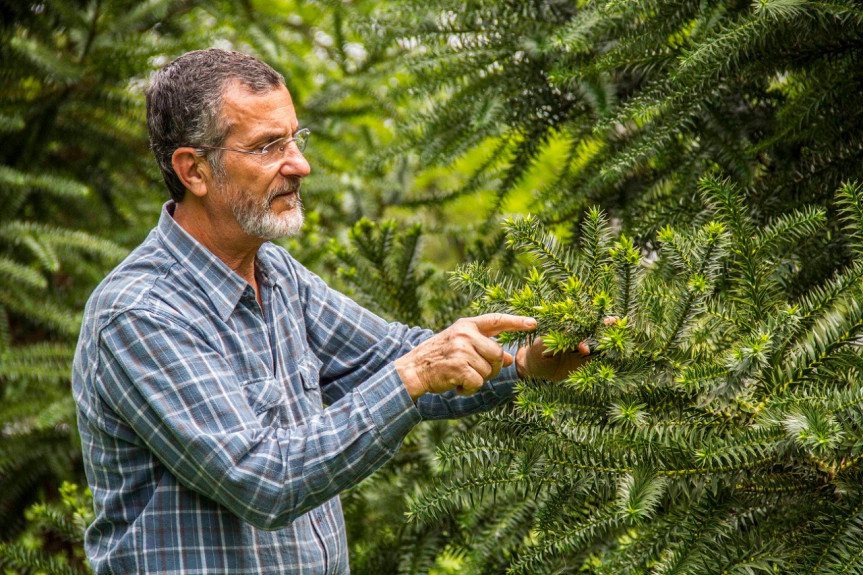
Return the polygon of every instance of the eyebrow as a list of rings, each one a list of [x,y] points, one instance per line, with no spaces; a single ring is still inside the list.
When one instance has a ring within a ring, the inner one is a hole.
[[[281,131],[276,130],[265,132],[251,139],[250,142],[249,147],[254,147],[263,144],[269,143],[280,138],[286,137],[285,133]],[[298,125],[297,130],[293,131],[290,135],[295,134],[300,128]]]

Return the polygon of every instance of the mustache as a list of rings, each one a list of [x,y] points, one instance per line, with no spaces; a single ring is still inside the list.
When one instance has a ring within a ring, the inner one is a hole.
[[[267,202],[268,204],[274,200],[278,196],[293,193],[299,193],[302,179],[296,176],[292,176],[287,178],[283,184],[277,188],[271,191],[267,198]]]

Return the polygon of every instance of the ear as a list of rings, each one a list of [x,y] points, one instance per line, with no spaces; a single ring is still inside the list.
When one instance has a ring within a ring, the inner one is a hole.
[[[204,197],[208,191],[207,182],[211,180],[208,163],[198,154],[196,149],[191,147],[180,147],[175,150],[172,155],[172,166],[176,174],[185,187],[193,194],[200,198]]]

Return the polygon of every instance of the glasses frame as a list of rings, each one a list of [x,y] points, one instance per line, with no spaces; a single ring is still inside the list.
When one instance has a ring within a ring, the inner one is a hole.
[[[310,128],[303,128],[296,131],[293,135],[275,139],[261,147],[253,150],[247,150],[234,148],[211,146],[194,146],[199,153],[205,150],[220,150],[237,152],[258,157],[263,162],[269,155],[269,149],[283,141],[286,147],[293,142],[297,142],[297,147],[301,154],[305,150],[308,139],[311,133]],[[298,137],[302,138],[298,140]]]

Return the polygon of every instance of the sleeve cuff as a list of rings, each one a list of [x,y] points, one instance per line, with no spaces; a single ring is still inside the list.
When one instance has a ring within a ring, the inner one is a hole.
[[[401,442],[414,425],[422,420],[420,413],[397,372],[393,363],[390,363],[358,389],[359,394],[363,401],[373,422],[385,444],[393,449],[397,449]]]

